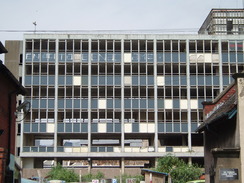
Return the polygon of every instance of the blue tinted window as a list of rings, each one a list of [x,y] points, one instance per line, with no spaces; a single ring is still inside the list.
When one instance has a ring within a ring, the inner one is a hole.
[[[97,79],[99,77],[95,76],[92,76],[91,79],[91,85],[97,85],[98,84]]]
[[[64,85],[64,76],[59,76],[58,79],[58,84],[60,85]]]
[[[144,52],[140,52],[142,53],[139,53],[140,58],[140,62],[146,62],[146,53]]]
[[[48,53],[41,53],[41,61],[42,61],[46,62],[48,59]]]
[[[32,132],[38,132],[38,123],[32,123]]]
[[[91,102],[91,108],[93,109],[97,109],[97,99],[92,99]]]
[[[107,84],[109,85],[113,85],[113,76],[107,76]]]
[[[105,59],[106,55],[105,53],[99,53],[99,61],[101,62],[105,62],[105,61],[106,57]]]
[[[165,85],[171,85],[171,77],[169,76],[165,76]]]
[[[166,123],[166,132],[172,132],[172,123]]]
[[[152,76],[148,76],[148,85],[154,85],[154,77]]]
[[[164,54],[163,53],[159,53],[158,51],[157,56],[157,62],[163,62],[163,58]]]
[[[47,85],[47,76],[41,76],[41,85]]]
[[[173,85],[177,85],[178,87],[179,83],[179,76],[173,76]]]
[[[121,53],[117,53],[119,52],[115,53],[114,58],[115,62],[121,62]]]
[[[48,108],[54,108],[54,99],[49,99],[48,102]]]
[[[105,85],[105,76],[99,76],[99,85]]]
[[[138,62],[139,59],[138,58],[139,54],[134,52],[132,52],[132,62]]]
[[[121,77],[119,76],[115,76],[115,85],[121,85]]]
[[[88,62],[88,53],[82,53],[82,62]]]
[[[204,76],[198,76],[198,85],[204,85]]]
[[[55,76],[49,76],[48,79],[49,77],[48,82],[49,85],[54,85],[55,83]]]
[[[171,53],[167,52],[165,54],[165,62],[171,62]]]
[[[206,79],[206,85],[212,85],[212,76],[207,76],[205,77]]]
[[[147,108],[146,103],[146,99],[141,99],[140,102],[140,108],[144,108],[143,109]]]
[[[25,76],[25,85],[31,85],[31,76]]]
[[[37,99],[33,99],[32,102],[32,108],[39,108],[39,100]]]
[[[33,61],[39,61],[40,57],[40,53],[34,53],[33,56]]]
[[[146,76],[140,76],[140,85],[146,85]]]
[[[222,62],[224,63],[228,63],[228,53],[224,52],[222,54]]]
[[[174,132],[180,132],[180,123],[173,123],[174,127]]]
[[[92,53],[91,56],[91,61],[94,62],[98,62],[98,53]]]
[[[187,84],[186,77],[187,76],[181,75],[180,74],[181,85],[186,85]]]
[[[179,99],[173,99],[173,107],[175,108],[179,108],[180,107],[179,104],[180,106],[179,102],[180,104]]]
[[[33,85],[39,85],[39,76],[33,76]]]
[[[80,107],[80,100],[79,99],[75,99],[74,102],[74,108],[79,109]]]
[[[73,80],[72,76],[66,76],[66,85],[72,85],[73,81]]]
[[[107,108],[112,109],[113,107],[113,99],[108,99],[107,102]]]
[[[243,63],[243,53],[237,53],[237,60],[239,63]]]
[[[88,84],[88,76],[82,76],[82,83],[83,87],[84,85],[87,86]]]
[[[223,75],[223,85],[229,85],[229,76],[227,75]]]
[[[58,99],[58,108],[64,108],[64,99]]]
[[[136,86],[134,85],[138,86],[138,76],[132,76],[132,85],[133,85]]]
[[[55,53],[49,53],[49,61],[51,62],[55,61]]]
[[[138,99],[132,99],[132,108],[139,108],[139,104]]]
[[[130,99],[126,99],[124,100],[125,106],[126,109],[130,109],[131,107],[131,100]]]
[[[148,99],[148,108],[153,109],[154,107],[154,99]]]
[[[185,63],[186,61],[186,53],[180,53],[180,62],[181,62]]]
[[[67,53],[66,56],[66,61],[73,61],[73,53]]]
[[[164,108],[164,100],[162,99],[158,99],[158,108]]]
[[[121,108],[121,100],[119,99],[115,99],[115,108]]]
[[[72,99],[66,99],[66,108],[72,108]]]
[[[87,109],[88,107],[88,99],[82,99],[82,107],[83,109]]]
[[[25,56],[26,60],[27,61],[32,61],[32,53],[26,53],[26,58]]]
[[[40,99],[40,108],[46,108],[47,100],[45,99]]]
[[[109,62],[113,62],[114,58],[113,60],[113,53],[107,53],[107,61]]]
[[[147,61],[151,63],[155,62],[154,61],[154,55],[152,51],[152,53],[148,52],[147,55]]]
[[[234,53],[230,53],[230,62],[236,62],[236,56],[235,51]]]
[[[192,85],[196,85],[196,76],[195,75],[191,75],[190,78],[190,84]]]
[[[58,55],[58,59],[59,61],[64,62],[65,60],[65,53],[59,53]]]
[[[179,56],[177,52],[173,52],[172,55],[172,61],[174,62],[178,62],[179,58],[178,59]]]

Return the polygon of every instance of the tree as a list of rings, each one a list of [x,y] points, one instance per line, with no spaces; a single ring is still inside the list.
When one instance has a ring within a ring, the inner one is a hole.
[[[166,156],[158,159],[158,164],[156,168],[155,167],[156,171],[162,172],[170,174],[171,177],[173,182],[176,183],[184,183],[188,181],[198,179],[202,172],[199,166],[194,164],[192,165],[190,165],[186,163],[182,160],[176,157],[169,155]]]
[[[48,174],[49,180],[63,180],[67,182],[78,182],[79,180],[79,175],[77,174],[72,170],[68,170],[67,168],[63,168],[62,165],[58,164],[57,166],[53,167],[49,173]]]

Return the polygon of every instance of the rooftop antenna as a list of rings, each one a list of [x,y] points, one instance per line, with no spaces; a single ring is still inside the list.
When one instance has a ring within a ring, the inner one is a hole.
[[[37,21],[33,22],[34,27],[35,25],[34,32],[35,33],[36,33],[36,29],[37,23],[36,22]]]

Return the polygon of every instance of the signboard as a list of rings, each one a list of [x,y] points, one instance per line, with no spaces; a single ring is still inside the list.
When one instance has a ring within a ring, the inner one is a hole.
[[[220,169],[220,180],[238,180],[238,169]]]

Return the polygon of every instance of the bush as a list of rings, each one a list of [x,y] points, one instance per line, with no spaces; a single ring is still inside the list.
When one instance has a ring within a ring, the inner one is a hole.
[[[53,167],[49,173],[48,174],[49,180],[63,180],[67,182],[78,182],[79,180],[79,175],[74,172],[73,170],[69,170],[65,168],[63,168],[59,163],[57,166]]]
[[[94,175],[92,174],[87,174],[81,177],[82,182],[91,182],[93,178],[94,179],[103,179],[104,178],[104,174],[102,172],[98,172],[98,173]]]
[[[176,157],[169,155],[166,156],[158,159],[158,166],[154,169],[157,171],[166,173],[170,174],[171,178],[172,178],[172,182],[177,183],[184,183],[188,181],[198,179],[201,174],[202,174],[200,167],[197,165],[190,165],[186,163],[182,160]]]

